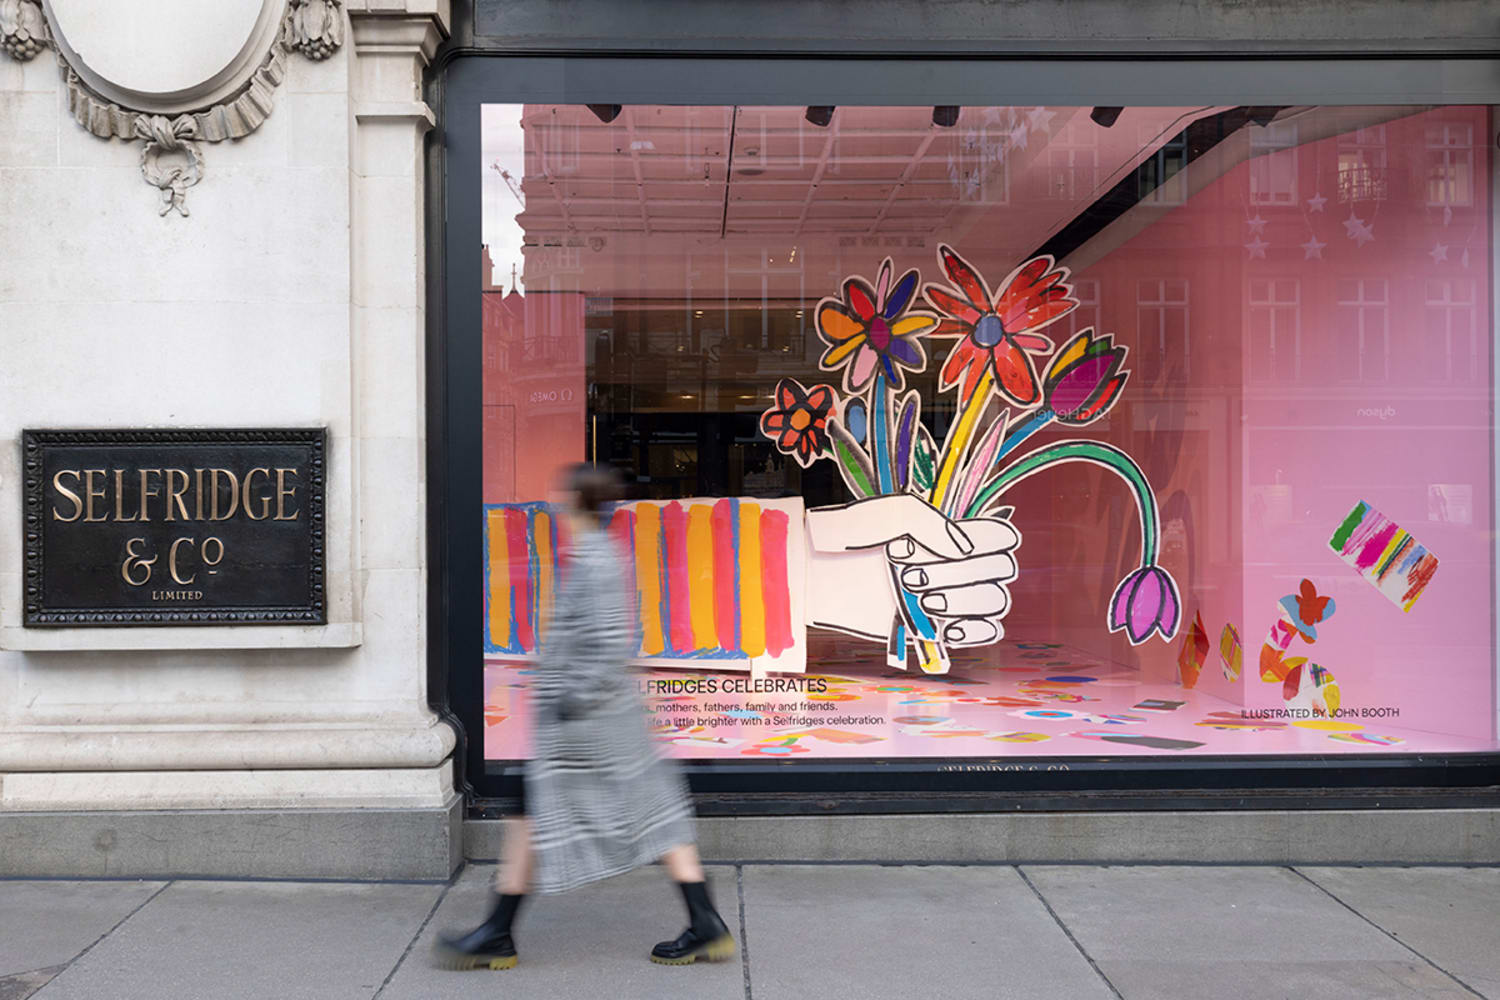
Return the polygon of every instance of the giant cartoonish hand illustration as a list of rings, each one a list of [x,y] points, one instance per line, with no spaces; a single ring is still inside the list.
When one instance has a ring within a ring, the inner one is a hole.
[[[809,535],[808,623],[891,644],[891,660],[905,656],[905,642],[895,638],[904,627],[915,638],[933,639],[955,647],[994,643],[1004,635],[1002,621],[1011,604],[1007,584],[1018,576],[1014,550],[1020,546],[1020,534],[1008,520],[998,517],[950,519],[915,494],[895,494],[869,498],[841,507],[809,510],[806,521]]]

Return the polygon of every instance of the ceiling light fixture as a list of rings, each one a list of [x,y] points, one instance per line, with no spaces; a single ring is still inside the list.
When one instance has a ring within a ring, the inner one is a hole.
[[[1109,128],[1114,125],[1123,111],[1123,107],[1109,107],[1099,106],[1092,109],[1090,113],[1090,119],[1102,127]]]
[[[960,112],[960,106],[953,106],[941,105],[933,107],[932,118],[933,124],[940,127],[950,128],[956,125]]]
[[[622,111],[622,105],[616,104],[587,104],[586,106],[603,124],[608,124],[614,121]]]
[[[810,123],[818,127],[827,127],[831,122],[836,106],[808,106],[804,118]]]

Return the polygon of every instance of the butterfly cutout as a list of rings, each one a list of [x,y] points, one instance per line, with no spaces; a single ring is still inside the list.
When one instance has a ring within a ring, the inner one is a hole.
[[[1314,625],[1332,615],[1332,598],[1317,595],[1313,581],[1303,578],[1300,585],[1300,594],[1295,597],[1299,616],[1303,624]]]

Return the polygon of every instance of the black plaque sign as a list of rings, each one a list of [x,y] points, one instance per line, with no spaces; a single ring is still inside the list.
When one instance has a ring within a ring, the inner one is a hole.
[[[33,430],[23,431],[25,592],[25,626],[79,626],[325,623],[324,492],[325,430],[291,430]]]

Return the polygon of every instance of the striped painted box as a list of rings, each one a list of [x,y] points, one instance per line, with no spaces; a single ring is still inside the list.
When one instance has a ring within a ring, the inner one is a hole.
[[[638,664],[649,666],[712,666],[716,669],[802,672],[805,668],[805,592],[806,558],[801,499],[696,498],[670,501],[639,501],[617,506],[606,527],[630,561],[642,639]],[[544,503],[485,505],[485,651],[491,657],[523,657],[535,654],[546,631],[552,599],[560,575],[566,573],[566,531],[554,508]]]

